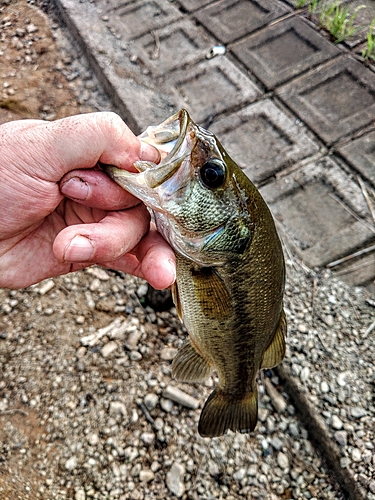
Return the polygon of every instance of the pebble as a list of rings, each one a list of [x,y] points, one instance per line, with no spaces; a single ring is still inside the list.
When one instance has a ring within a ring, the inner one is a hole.
[[[289,460],[287,456],[287,455],[280,451],[277,455],[277,462],[279,466],[282,470],[289,468]]]
[[[168,488],[170,492],[180,498],[184,495],[185,491],[185,486],[183,480],[185,473],[185,469],[183,465],[177,462],[174,462],[171,468],[168,472],[166,476],[166,483]]]
[[[117,401],[114,401],[110,403],[109,412],[110,415],[114,416],[119,414],[124,418],[128,417],[127,416],[127,409],[125,404],[121,402]]]
[[[350,415],[354,418],[361,418],[366,415],[366,410],[363,408],[358,406],[356,407],[352,407],[350,410]]]
[[[172,411],[174,406],[173,402],[169,399],[160,398],[160,405],[162,409],[163,410],[167,413],[173,412]]]
[[[172,361],[176,355],[178,350],[174,348],[168,347],[164,347],[166,348],[163,348],[160,354],[160,358],[164,361]]]
[[[343,423],[340,419],[340,418],[335,415],[333,415],[332,418],[332,422],[331,424],[333,428],[337,430],[341,430],[343,427]]]
[[[163,398],[171,400],[188,408],[196,410],[200,405],[200,401],[186,393],[178,388],[174,386],[168,385],[163,392]]]
[[[144,403],[146,407],[149,411],[152,411],[157,405],[159,401],[159,398],[156,394],[152,393],[148,393],[144,398]]]
[[[132,361],[138,361],[142,360],[142,354],[139,352],[135,350],[134,350],[132,351],[131,351],[129,356]]]
[[[78,465],[77,460],[78,459],[74,456],[72,456],[66,461],[65,465],[65,469],[69,471],[70,471],[74,470],[77,466]]]
[[[351,457],[354,462],[360,462],[362,460],[362,456],[361,451],[357,448],[353,448],[351,452]]]
[[[102,356],[105,358],[106,358],[112,354],[112,353],[118,349],[118,345],[116,342],[112,341],[110,341],[102,347],[101,351],[100,351]]]
[[[310,374],[310,370],[308,366],[304,366],[301,371],[299,376],[302,383],[306,383],[309,378]]]
[[[139,473],[139,480],[142,482],[147,482],[145,483],[152,481],[154,478],[155,477],[154,472],[151,471],[153,470],[148,470],[141,470]]]
[[[150,445],[154,442],[155,438],[155,434],[150,432],[143,432],[140,437],[143,442],[148,445]]]
[[[334,433],[334,437],[340,446],[346,446],[347,444],[347,432],[345,431],[338,431]]]
[[[86,495],[84,490],[82,489],[77,489],[75,493],[75,500],[86,500]]]
[[[327,382],[323,380],[320,385],[320,391],[323,393],[328,393],[330,389],[330,388]]]

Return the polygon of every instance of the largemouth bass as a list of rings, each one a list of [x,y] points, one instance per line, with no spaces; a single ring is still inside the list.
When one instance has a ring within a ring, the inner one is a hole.
[[[182,382],[196,382],[206,380],[215,369],[219,380],[217,386],[207,400],[201,413],[198,430],[202,436],[213,437],[223,435],[227,430],[249,432],[256,427],[258,402],[256,377],[260,369],[275,367],[284,358],[285,350],[286,323],[282,305],[285,273],[282,249],[270,211],[257,189],[231,158],[214,135],[194,123],[184,109],[157,126],[149,127],[139,138],[150,143],[160,150],[163,160],[158,164],[141,161],[134,163],[139,173],[132,173],[108,165],[102,167],[112,179],[141,200],[153,211],[157,228],[176,252],[177,264],[177,277],[172,292],[176,308],[189,333],[189,339],[178,352],[172,364],[172,375]]]

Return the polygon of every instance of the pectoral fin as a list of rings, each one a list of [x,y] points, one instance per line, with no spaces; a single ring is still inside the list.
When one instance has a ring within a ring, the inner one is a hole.
[[[205,380],[210,376],[212,369],[210,365],[194,348],[188,340],[178,352],[172,363],[172,375],[174,378],[183,382],[200,382]]]
[[[224,282],[218,272],[214,268],[209,267],[205,268],[201,268],[197,271],[192,272],[195,293],[201,308],[204,315],[210,319],[217,319],[225,317],[229,314],[231,307],[230,296]]]
[[[177,313],[182,322],[183,319],[181,302],[179,295],[177,283],[175,281],[171,287],[172,298],[176,308]]]
[[[261,369],[267,369],[272,368],[279,364],[283,359],[285,355],[285,340],[286,332],[287,328],[285,314],[282,310],[278,327],[276,331],[273,339],[268,347],[264,353],[262,362]]]

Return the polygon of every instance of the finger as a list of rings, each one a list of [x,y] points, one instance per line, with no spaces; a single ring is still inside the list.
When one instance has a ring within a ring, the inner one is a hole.
[[[13,145],[17,147],[21,161],[26,165],[30,164],[30,159],[38,159],[38,176],[48,181],[58,181],[68,172],[78,167],[85,169],[94,167],[99,161],[109,164],[113,164],[121,168],[131,169],[134,162],[140,159],[152,161],[159,161],[160,157],[159,152],[150,145],[140,141],[127,126],[117,114],[110,112],[100,112],[69,117],[50,122],[35,122],[35,126],[27,129],[27,138],[23,134],[13,135],[11,125],[6,128],[11,137]],[[18,130],[16,124],[14,130]]]
[[[175,254],[169,245],[157,231],[153,226],[148,234],[146,234],[135,249],[135,255],[127,254],[116,261],[110,262],[101,262],[103,266],[116,269],[136,276],[147,280],[155,289],[163,289],[172,285],[176,278],[176,269]]]
[[[100,222],[87,224],[79,224],[70,226],[62,230],[56,237],[53,246],[53,251],[56,257],[60,262],[81,263],[98,263],[112,261],[116,260],[133,249],[139,242],[144,234],[148,232],[150,216],[143,204],[138,206],[121,212],[109,212]]]
[[[110,211],[115,210],[121,210],[135,206],[141,202],[136,198],[121,187],[113,182],[106,174],[100,171],[92,170],[73,170],[64,176],[60,183],[60,190],[63,195],[72,199],[84,205]]]

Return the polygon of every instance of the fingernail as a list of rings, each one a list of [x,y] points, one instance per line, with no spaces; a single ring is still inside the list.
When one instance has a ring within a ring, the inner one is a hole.
[[[92,257],[94,253],[94,247],[91,241],[87,238],[81,235],[77,235],[72,239],[70,243],[67,247],[64,254],[64,260],[70,262],[84,262],[89,261]]]
[[[60,190],[64,195],[74,199],[83,201],[87,199],[89,194],[89,187],[87,183],[78,177],[73,177],[60,186]]]
[[[176,266],[175,262],[169,259],[168,260],[169,266],[166,267],[168,268],[169,267],[169,269],[173,277],[173,281],[171,281],[170,286],[176,281]]]
[[[159,163],[160,159],[160,152],[154,147],[146,142],[140,141],[141,143],[140,154],[140,158],[141,160],[150,161],[155,163]]]

